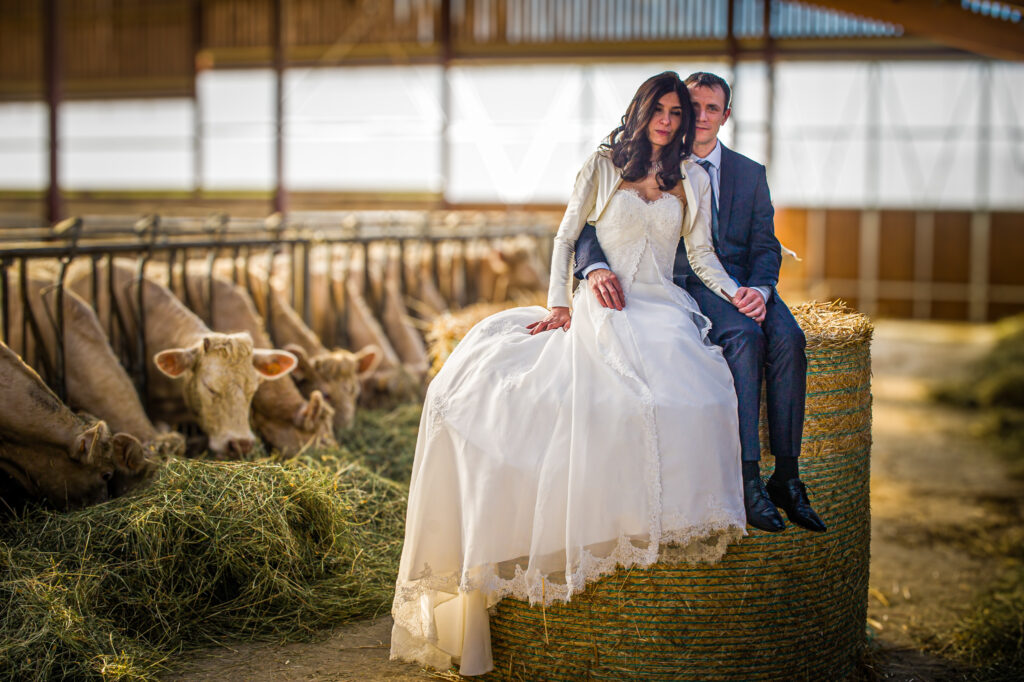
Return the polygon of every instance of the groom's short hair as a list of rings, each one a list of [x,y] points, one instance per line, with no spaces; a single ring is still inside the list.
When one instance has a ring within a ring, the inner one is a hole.
[[[716,86],[721,88],[725,96],[725,110],[731,109],[731,89],[727,81],[715,74],[707,72],[694,72],[685,79],[684,84],[688,87],[705,87],[712,88]]]

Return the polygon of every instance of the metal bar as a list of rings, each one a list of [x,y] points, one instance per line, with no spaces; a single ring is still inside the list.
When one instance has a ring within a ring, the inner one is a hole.
[[[136,299],[137,313],[135,317],[136,321],[135,348],[136,355],[133,368],[136,378],[136,383],[139,394],[143,399],[148,401],[148,371],[146,335],[146,321],[144,301],[145,277],[144,272],[146,264],[150,258],[150,254],[144,254],[139,260],[137,268],[136,281]]]
[[[214,320],[215,316],[214,307],[215,309],[214,278],[214,267],[218,249],[215,247],[207,254],[207,284],[208,306],[208,325],[211,329],[215,328]]]
[[[181,279],[182,291],[182,299],[186,307],[193,311],[197,310],[196,302],[193,297],[191,289],[188,282],[188,267],[189,257],[188,250],[184,249],[182,257],[182,275]],[[173,291],[173,279],[169,287]]]
[[[203,46],[203,0],[191,0],[191,13],[192,49],[190,54],[192,78],[191,87],[191,97],[193,112],[193,193],[197,196],[201,193],[203,185],[203,113],[199,96],[197,82],[200,69],[206,66],[200,64],[200,57]]]
[[[441,207],[448,207],[448,181],[451,169],[450,137],[449,132],[451,108],[451,90],[449,80],[449,69],[453,53],[451,0],[441,0],[440,5],[441,16],[440,31],[441,53],[440,93],[441,115],[441,127],[439,136],[440,190]]]
[[[8,272],[11,262],[8,258],[4,258],[0,260],[0,341],[9,345],[10,338],[9,333],[9,301],[10,289],[8,281]]]
[[[34,346],[36,365],[42,367],[48,384],[53,386],[55,379],[55,370],[46,351],[39,323],[30,304],[28,287],[27,266],[26,259],[22,259],[19,264],[19,280],[21,291],[23,318],[22,324],[23,328],[22,343],[24,351],[23,358],[29,363],[29,329],[35,342]]]
[[[59,110],[62,98],[62,45],[61,26],[62,0],[45,0],[44,11],[44,59],[46,78],[46,95],[48,114],[48,150],[49,183],[47,190],[47,218],[51,225],[64,218],[59,178]]]
[[[398,239],[398,246],[399,272],[399,281],[400,291],[404,297],[408,292],[408,279],[406,269],[406,240],[402,239]]]
[[[286,58],[285,33],[285,0],[272,0],[271,29],[273,44],[273,66],[275,77],[275,107],[274,170],[275,178],[274,211],[283,216],[287,214],[287,194],[284,179],[284,77]]]
[[[265,324],[272,344],[276,347],[278,345],[274,334],[273,315],[273,290],[271,282],[272,280],[276,247],[272,247],[268,252],[266,292],[265,291],[266,314]]]
[[[303,295],[302,304],[302,313],[304,322],[308,325],[311,323],[312,317],[310,288],[311,290],[310,261],[310,253],[311,243],[307,242],[303,245],[302,290]]]
[[[66,372],[66,350],[64,341],[65,337],[64,284],[68,267],[71,261],[70,257],[61,260],[61,265],[56,284],[56,305],[55,354],[56,376],[54,377],[55,391],[62,402],[67,402],[68,394]]]
[[[766,114],[765,156],[763,164],[770,168],[773,156],[774,146],[774,123],[776,82],[775,55],[775,45],[771,30],[772,8],[777,0],[764,0],[763,28],[764,32],[764,61],[766,69],[766,96],[765,100]]]

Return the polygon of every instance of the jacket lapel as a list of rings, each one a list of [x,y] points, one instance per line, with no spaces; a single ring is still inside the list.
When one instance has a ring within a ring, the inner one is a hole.
[[[719,222],[719,240],[721,241],[729,230],[731,213],[731,206],[734,193],[735,178],[734,165],[734,153],[722,144],[722,150],[720,171]]]

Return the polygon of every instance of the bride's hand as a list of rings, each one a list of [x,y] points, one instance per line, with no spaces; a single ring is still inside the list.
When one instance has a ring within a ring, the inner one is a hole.
[[[571,322],[571,315],[568,307],[554,306],[546,317],[539,321],[526,325],[532,335],[545,331],[560,328],[568,332]]]

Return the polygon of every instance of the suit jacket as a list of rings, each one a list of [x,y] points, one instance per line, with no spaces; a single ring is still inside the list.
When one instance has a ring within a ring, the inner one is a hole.
[[[740,285],[749,287],[760,286],[774,288],[777,283],[781,264],[781,247],[774,234],[774,214],[764,166],[722,145],[719,208],[719,238],[715,244],[715,251],[725,270]],[[576,276],[581,278],[583,270],[591,264],[606,260],[593,232],[584,232],[577,247]],[[685,242],[681,240],[676,256],[674,278],[681,286],[694,286],[699,280],[690,264]]]
[[[548,307],[569,305],[569,274],[572,255],[584,225],[596,223],[622,181],[620,171],[614,165],[607,150],[601,149],[590,156],[577,176],[573,191],[554,240],[548,300]],[[728,301],[738,288],[714,253],[710,225],[710,179],[707,173],[689,158],[682,162],[682,185],[687,200],[680,228],[680,249],[689,273],[707,284],[710,289]],[[676,269],[681,254],[677,251]]]

